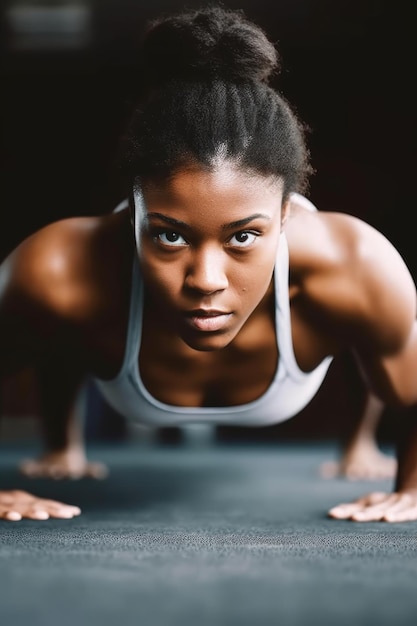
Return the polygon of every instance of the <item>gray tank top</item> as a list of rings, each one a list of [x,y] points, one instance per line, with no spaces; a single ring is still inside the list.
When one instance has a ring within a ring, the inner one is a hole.
[[[114,409],[125,417],[150,426],[170,426],[196,422],[229,425],[252,426],[270,425],[284,421],[294,416],[306,406],[317,392],[325,377],[332,360],[331,356],[327,357],[312,371],[307,373],[300,370],[295,359],[292,342],[289,296],[289,253],[285,233],[281,233],[274,275],[276,302],[276,338],[279,355],[279,362],[271,384],[264,394],[254,401],[241,405],[221,407],[185,407],[170,405],[159,401],[150,394],[145,387],[141,378],[139,368],[139,356],[141,341],[144,291],[138,258],[135,254],[133,265],[130,309],[124,359],[121,369],[115,378],[108,380],[94,378],[95,382],[105,398]],[[316,209],[306,198],[297,196],[297,201],[301,201],[305,207],[311,210]],[[123,202],[115,210],[121,210],[127,206],[127,202]]]

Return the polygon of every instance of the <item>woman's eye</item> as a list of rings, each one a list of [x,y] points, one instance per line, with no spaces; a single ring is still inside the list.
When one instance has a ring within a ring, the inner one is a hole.
[[[242,231],[237,233],[230,238],[229,242],[231,246],[238,247],[245,247],[249,246],[254,243],[256,239],[259,235],[251,231]]]
[[[178,233],[174,231],[162,231],[156,234],[155,239],[156,240],[166,246],[183,246],[187,244],[183,237]]]

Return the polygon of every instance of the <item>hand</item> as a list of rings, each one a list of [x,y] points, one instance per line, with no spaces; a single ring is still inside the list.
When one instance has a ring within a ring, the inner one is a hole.
[[[85,477],[97,479],[104,479],[108,474],[107,467],[101,463],[92,463],[88,462],[83,452],[78,449],[70,449],[64,451],[48,453],[37,459],[31,459],[23,461],[19,467],[20,471],[25,475],[32,478],[73,479],[80,479]]]
[[[331,509],[328,514],[331,517],[337,519],[346,519],[363,522],[372,521],[401,522],[417,520],[417,492],[397,492],[391,493],[377,492],[373,492],[359,499],[352,503],[341,504]]]
[[[395,458],[384,454],[375,449],[364,453],[360,449],[345,455],[338,461],[328,461],[322,464],[320,468],[320,476],[327,479],[339,477],[344,477],[351,481],[362,480],[375,480],[390,479],[395,477],[397,469],[397,462]]]
[[[79,515],[81,511],[78,507],[69,505],[56,501],[39,498],[27,492],[18,490],[11,491],[0,491],[0,519],[11,521],[18,521],[23,518],[35,520],[45,520],[51,518],[56,518],[69,519]]]

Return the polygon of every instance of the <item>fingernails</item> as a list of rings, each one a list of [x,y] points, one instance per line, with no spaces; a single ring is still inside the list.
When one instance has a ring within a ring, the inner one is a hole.
[[[72,512],[64,510],[61,510],[57,512],[57,515],[61,518],[66,519],[70,519],[75,516],[74,515]]]
[[[61,509],[56,513],[60,516],[60,517],[68,519],[72,518],[78,515],[82,512],[81,511],[78,507],[74,507],[70,509],[65,508]]]
[[[20,521],[22,518],[22,516],[19,512],[15,511],[10,511],[6,513],[5,517],[7,520],[14,521]]]
[[[354,521],[373,521],[366,515],[368,514],[364,513],[359,512],[357,513],[352,515],[351,519]]]
[[[49,514],[45,511],[36,511],[35,513],[34,511],[33,517],[34,519],[43,520],[49,519]]]
[[[342,512],[343,511],[339,508],[334,508],[330,510],[329,513],[333,515],[340,515]]]

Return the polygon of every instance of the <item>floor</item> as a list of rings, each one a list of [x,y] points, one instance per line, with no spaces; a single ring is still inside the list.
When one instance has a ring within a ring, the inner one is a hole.
[[[0,488],[18,487],[81,506],[83,515],[72,520],[0,522],[0,623],[4,626],[101,625],[192,626],[260,626],[274,624],[289,626],[372,626],[414,626],[417,620],[417,523],[392,524],[378,523],[361,524],[328,519],[326,512],[334,504],[352,499],[374,489],[390,489],[390,482],[364,483],[321,479],[318,474],[319,463],[336,455],[333,444],[201,445],[169,447],[128,443],[90,449],[90,457],[107,462],[111,473],[106,481],[31,481],[17,474],[16,463],[33,450],[9,445],[0,446]]]

